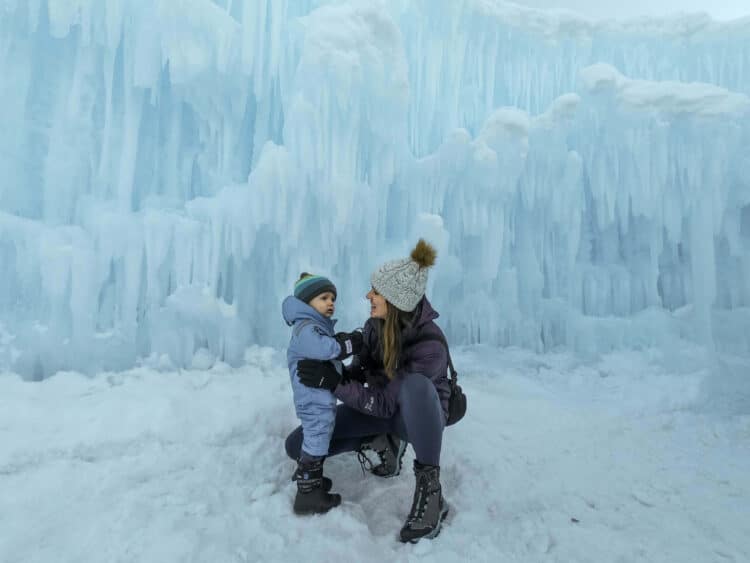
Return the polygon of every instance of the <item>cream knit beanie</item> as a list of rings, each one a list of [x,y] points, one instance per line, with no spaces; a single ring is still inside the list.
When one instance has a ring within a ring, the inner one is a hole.
[[[408,258],[390,261],[380,266],[371,276],[371,286],[389,302],[399,309],[408,312],[412,312],[425,294],[429,267],[435,264],[436,251],[430,244],[420,239]]]

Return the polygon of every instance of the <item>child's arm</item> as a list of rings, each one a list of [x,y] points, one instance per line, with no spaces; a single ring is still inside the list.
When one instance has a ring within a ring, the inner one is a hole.
[[[336,339],[323,333],[319,328],[311,324],[302,328],[299,333],[293,340],[293,346],[299,355],[306,358],[320,360],[329,360],[338,358],[341,353],[341,346]]]

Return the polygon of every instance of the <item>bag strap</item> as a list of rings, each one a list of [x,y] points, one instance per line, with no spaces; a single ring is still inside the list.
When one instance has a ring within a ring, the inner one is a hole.
[[[410,346],[427,341],[434,340],[441,342],[445,346],[448,359],[448,364],[451,376],[451,383],[455,383],[458,379],[458,375],[453,365],[448,344],[446,338],[441,334],[436,334],[424,333],[411,340],[408,341],[408,345]]]

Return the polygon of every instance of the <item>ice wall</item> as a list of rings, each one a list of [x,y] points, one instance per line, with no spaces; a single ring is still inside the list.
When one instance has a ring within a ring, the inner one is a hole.
[[[287,333],[278,305],[303,269],[330,274],[340,287],[339,316],[345,329],[363,323],[369,273],[381,260],[405,254],[420,234],[434,240],[441,254],[429,290],[453,341],[521,345],[543,350],[563,345],[588,354],[617,346],[665,345],[675,336],[745,354],[750,348],[750,19],[718,24],[703,16],[607,23],[539,12],[491,0],[294,1],[290,0],[5,0],[0,7],[0,365],[37,379],[61,369],[117,369],[143,359],[156,363],[208,365],[216,358],[239,364],[249,343],[284,345]]]

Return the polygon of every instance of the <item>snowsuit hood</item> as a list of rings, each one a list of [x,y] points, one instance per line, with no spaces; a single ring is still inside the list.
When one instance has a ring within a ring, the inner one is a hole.
[[[283,300],[282,307],[282,315],[284,320],[288,326],[292,326],[296,321],[308,320],[314,323],[319,324],[332,333],[337,320],[336,319],[328,318],[316,311],[313,307],[297,298],[290,295]]]

